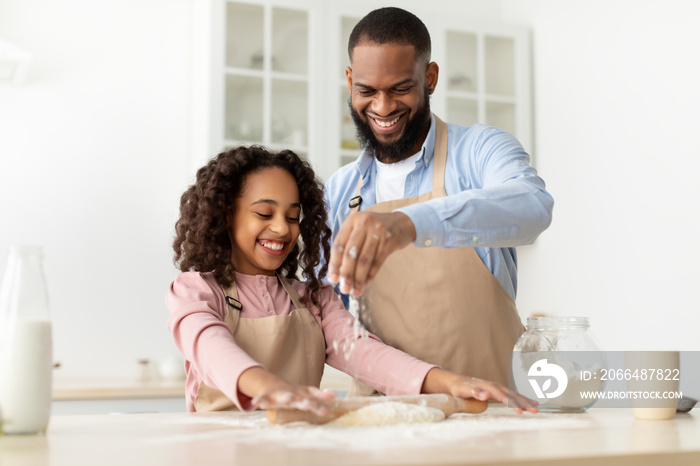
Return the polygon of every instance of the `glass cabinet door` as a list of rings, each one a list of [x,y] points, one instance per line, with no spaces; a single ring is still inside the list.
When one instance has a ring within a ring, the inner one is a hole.
[[[463,32],[446,31],[446,52],[447,62],[444,68],[447,73],[447,108],[446,121],[467,126],[473,125],[480,122],[478,90],[481,81],[478,72],[478,40],[476,34]]]
[[[225,147],[243,144],[261,144],[279,148],[289,148],[304,156],[308,154],[309,86],[309,13],[305,10],[285,8],[266,4],[226,2],[226,16],[224,140]]]
[[[447,107],[447,117],[449,122],[470,126],[477,123],[482,123],[503,129],[517,136],[516,117],[515,72],[515,41],[513,37],[492,36],[485,33],[471,33],[448,30],[446,34],[447,56],[446,70],[448,74]]]
[[[515,45],[513,37],[497,37],[484,34],[484,40],[485,112],[484,120],[486,124],[498,127],[513,134],[517,134],[515,115],[516,100],[515,71]]]
[[[347,84],[347,78],[345,72],[345,67],[349,65],[349,59],[347,49],[348,40],[354,26],[358,23],[361,18],[359,17],[341,16],[340,21],[340,32],[338,52],[339,61],[342,65],[338,67],[339,82],[338,86],[340,97],[338,117],[340,122],[340,142],[336,146],[336,150],[340,150],[340,166],[350,163],[358,157],[361,149],[355,136],[356,132],[354,123],[349,112],[349,104],[350,94]]]

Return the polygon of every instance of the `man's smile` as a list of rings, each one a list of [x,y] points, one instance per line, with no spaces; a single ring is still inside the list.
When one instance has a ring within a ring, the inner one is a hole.
[[[408,114],[405,112],[391,118],[381,118],[367,115],[373,129],[378,135],[385,135],[393,133],[399,130],[403,127],[402,121],[405,120],[404,116]]]

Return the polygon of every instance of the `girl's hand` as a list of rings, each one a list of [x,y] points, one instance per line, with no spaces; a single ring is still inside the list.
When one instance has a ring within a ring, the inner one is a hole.
[[[256,409],[294,409],[313,412],[321,416],[328,413],[323,403],[334,398],[335,394],[329,391],[323,391],[315,387],[295,385],[288,382],[260,367],[254,367],[243,372],[239,379],[239,391],[251,397],[251,408]]]
[[[294,409],[304,411],[310,411],[322,417],[328,413],[324,403],[334,398],[335,394],[329,391],[324,391],[312,386],[298,386],[289,384],[289,387],[277,389],[253,398],[251,405],[254,409]]]
[[[537,402],[509,390],[505,387],[498,383],[460,375],[438,368],[433,368],[428,373],[423,383],[421,393],[446,393],[459,398],[475,398],[481,400],[491,400],[498,401],[514,409],[516,413],[521,414],[525,411],[533,413],[539,412]]]

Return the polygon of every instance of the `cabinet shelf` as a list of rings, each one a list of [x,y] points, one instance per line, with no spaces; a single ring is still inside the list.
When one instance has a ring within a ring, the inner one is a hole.
[[[226,67],[224,73],[228,76],[236,76],[262,78],[268,76],[272,79],[289,81],[300,82],[308,82],[308,78],[306,75],[293,73],[279,72],[273,72],[267,73],[261,70],[253,70],[244,68]]]
[[[445,94],[448,99],[454,99],[477,100],[482,96],[478,94],[470,92],[454,91],[447,91]],[[516,104],[517,102],[516,98],[512,96],[502,95],[485,94],[483,97],[484,101],[512,104]]]
[[[276,151],[286,150],[290,150],[301,156],[306,154],[310,149],[306,146],[299,146],[284,142],[274,143],[266,143],[255,140],[238,140],[228,139],[224,141],[225,148],[243,146],[260,145]]]
[[[486,94],[484,97],[485,100],[491,102],[503,103],[507,104],[511,104],[515,105],[517,102],[516,98],[512,96],[500,95]]]
[[[266,74],[261,70],[242,68],[230,67],[226,67],[224,70],[225,75],[244,76],[248,77],[263,78]]]

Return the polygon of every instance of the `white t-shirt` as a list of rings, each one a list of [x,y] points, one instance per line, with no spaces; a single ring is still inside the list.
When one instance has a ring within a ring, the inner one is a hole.
[[[402,161],[394,163],[383,163],[376,160],[377,171],[376,194],[376,203],[404,198],[405,185],[406,177],[414,168],[417,161],[422,155],[422,151],[419,152]]]

